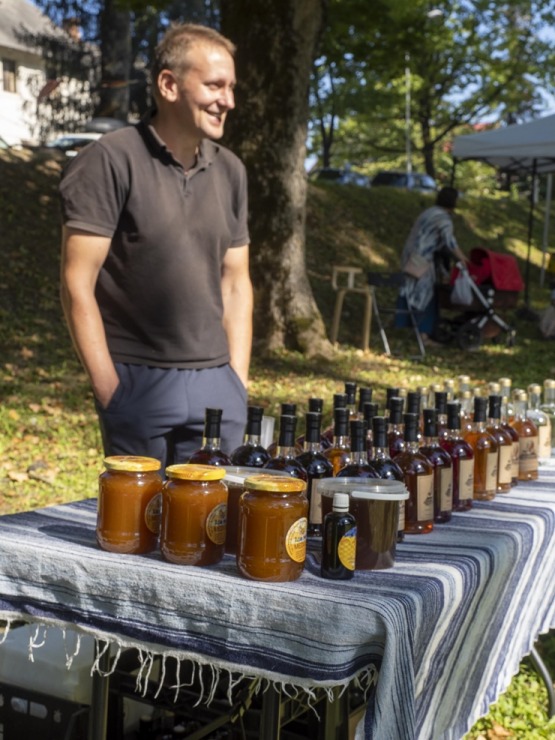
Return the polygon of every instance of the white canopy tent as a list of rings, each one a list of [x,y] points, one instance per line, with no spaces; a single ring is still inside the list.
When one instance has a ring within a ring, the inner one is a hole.
[[[535,180],[537,175],[547,173],[548,177],[543,247],[544,255],[544,263],[542,267],[542,280],[545,265],[551,196],[552,178],[550,173],[555,172],[555,115],[551,115],[522,124],[517,124],[481,133],[455,137],[453,144],[452,154],[455,161],[472,159],[486,162],[506,172],[517,174],[530,174],[532,178],[532,193],[529,225],[526,279],[526,302],[528,305],[528,288],[534,205]]]

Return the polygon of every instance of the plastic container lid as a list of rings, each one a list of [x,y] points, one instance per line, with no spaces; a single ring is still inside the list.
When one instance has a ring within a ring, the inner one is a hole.
[[[103,462],[106,469],[112,471],[139,472],[143,472],[156,471],[160,469],[161,465],[160,461],[154,458],[143,456],[123,456],[109,456],[105,458]]]
[[[330,478],[313,481],[313,486],[316,482],[319,493],[326,496],[333,496],[337,493],[346,493],[355,498],[360,499],[391,501],[397,501],[409,499],[409,494],[403,482],[394,480],[382,479],[365,479],[354,477],[345,477],[343,478]]]
[[[262,467],[244,466],[220,466],[225,472],[224,481],[237,484],[243,484],[247,478],[262,474],[285,477],[291,477],[287,471],[277,470],[266,470],[262,473]]]
[[[225,470],[220,466],[215,466],[195,464],[177,464],[166,467],[166,473],[169,478],[185,480],[202,481],[215,481],[222,480],[225,476]]]
[[[265,491],[283,493],[298,493],[303,492],[306,488],[306,484],[303,480],[289,476],[283,477],[266,473],[248,477],[245,481],[245,485],[248,489],[260,491]]]

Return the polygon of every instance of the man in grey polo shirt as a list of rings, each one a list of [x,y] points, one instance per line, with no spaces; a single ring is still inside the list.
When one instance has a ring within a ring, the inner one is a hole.
[[[91,382],[101,425],[105,454],[141,454],[156,457],[165,465],[184,461],[201,445],[205,407],[222,407],[222,447],[229,452],[241,443],[246,420],[246,393],[252,334],[252,290],[248,266],[247,185],[243,164],[229,151],[215,142],[222,136],[227,112],[234,107],[234,45],[214,30],[191,24],[170,28],[156,50],[152,73],[156,111],[138,124],[107,134],[84,149],[68,166],[61,184],[63,231],[61,283],[62,304],[74,344]]]

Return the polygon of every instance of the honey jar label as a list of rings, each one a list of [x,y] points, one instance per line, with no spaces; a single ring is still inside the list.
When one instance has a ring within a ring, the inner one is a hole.
[[[355,526],[342,536],[338,544],[337,551],[339,559],[342,565],[349,570],[355,571],[356,541],[357,530]]]
[[[216,545],[222,545],[225,543],[226,535],[227,509],[227,504],[223,503],[213,508],[206,520],[206,532],[209,539]]]
[[[158,493],[148,503],[145,510],[145,522],[148,529],[155,534],[159,534],[160,530],[162,506],[162,494]]]
[[[307,518],[303,517],[294,522],[289,529],[286,535],[285,541],[287,553],[292,560],[296,562],[301,563],[305,561],[306,557],[307,523]]]

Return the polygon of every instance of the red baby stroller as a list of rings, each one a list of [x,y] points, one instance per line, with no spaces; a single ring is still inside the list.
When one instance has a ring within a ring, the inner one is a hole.
[[[470,262],[465,268],[459,264],[452,270],[450,285],[438,285],[438,299],[440,314],[438,333],[442,341],[455,340],[462,350],[477,349],[485,338],[496,338],[505,331],[507,346],[513,346],[517,332],[497,314],[497,310],[515,309],[519,293],[524,287],[516,259],[511,255],[497,253],[484,248],[473,248],[469,256]],[[457,299],[455,285],[456,280],[467,280],[466,292],[467,294],[464,305],[453,301]],[[445,310],[463,312],[453,318],[444,317],[440,313]]]

